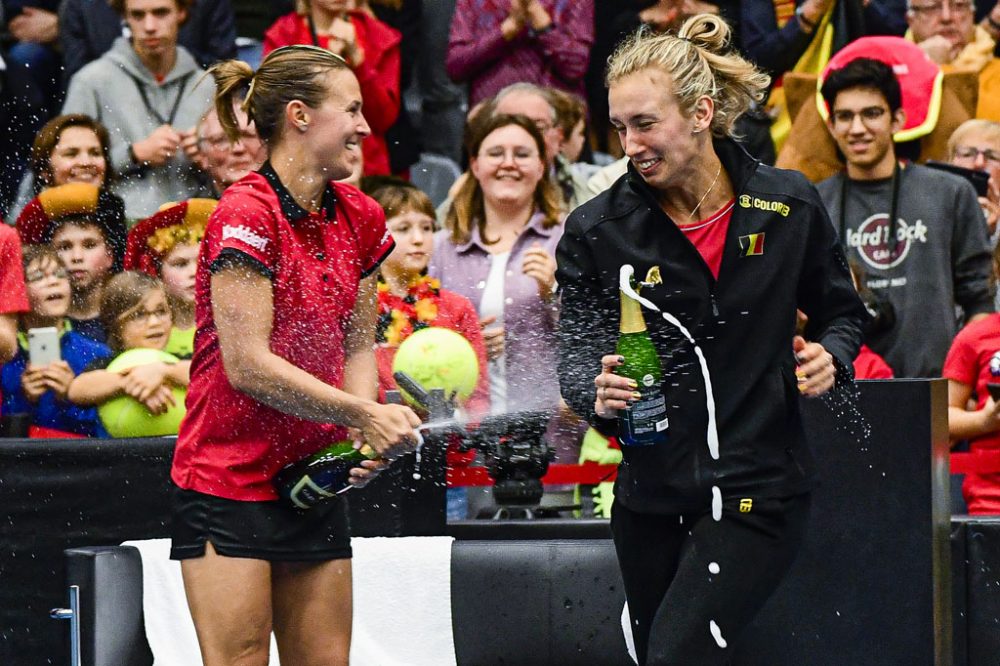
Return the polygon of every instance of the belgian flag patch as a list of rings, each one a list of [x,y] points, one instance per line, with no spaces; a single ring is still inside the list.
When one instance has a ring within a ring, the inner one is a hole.
[[[764,253],[764,248],[765,232],[740,236],[739,241],[740,253],[742,257],[757,256],[762,256]]]

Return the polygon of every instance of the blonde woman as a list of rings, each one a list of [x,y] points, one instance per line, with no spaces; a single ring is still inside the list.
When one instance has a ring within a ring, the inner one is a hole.
[[[628,173],[609,189],[571,214],[557,252],[561,299],[560,374],[563,397],[602,433],[618,437],[624,454],[616,483],[611,525],[624,583],[639,664],[727,664],[741,633],[787,572],[802,542],[815,478],[799,415],[799,396],[818,396],[851,379],[851,363],[859,347],[865,312],[854,290],[843,254],[818,194],[801,174],[771,168],[753,160],[732,138],[734,120],[767,91],[768,78],[728,49],[729,29],[719,17],[699,14],[685,22],[678,35],[638,33],[618,47],[608,66],[610,118],[629,160]],[[626,264],[639,279],[658,266],[663,285],[644,288],[641,295],[671,319],[647,308],[644,319],[662,366],[662,381],[646,374],[641,384],[615,372],[627,359],[615,353],[619,327],[619,291]],[[632,444],[618,417],[631,408],[632,414],[657,413],[657,426],[647,445]],[[807,338],[795,337],[796,309],[808,314]]]

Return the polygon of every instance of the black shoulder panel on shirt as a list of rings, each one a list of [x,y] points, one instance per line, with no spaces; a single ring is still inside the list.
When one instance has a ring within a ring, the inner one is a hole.
[[[259,260],[241,251],[234,248],[224,248],[210,266],[210,270],[213,274],[230,267],[246,267],[262,275],[272,281],[274,277],[273,271],[266,266]]]

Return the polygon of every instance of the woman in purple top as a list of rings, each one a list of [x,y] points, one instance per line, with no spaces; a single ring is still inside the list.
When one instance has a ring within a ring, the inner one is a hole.
[[[470,106],[491,97],[509,84],[525,81],[542,86],[549,86],[583,95],[583,79],[588,67],[594,36],[594,0],[457,0],[451,27],[446,64],[447,73],[456,82],[470,83],[469,100]]]
[[[562,233],[560,196],[553,182],[546,175],[543,138],[532,121],[521,115],[498,114],[473,127],[470,145],[470,176],[457,192],[443,229],[435,235],[433,258],[428,271],[448,289],[468,298],[477,307],[489,361],[491,408],[494,414],[559,407],[561,401],[556,370],[557,362],[555,336],[558,319],[554,251]],[[579,437],[574,426],[567,427],[559,422],[550,425],[548,441],[565,455]]]

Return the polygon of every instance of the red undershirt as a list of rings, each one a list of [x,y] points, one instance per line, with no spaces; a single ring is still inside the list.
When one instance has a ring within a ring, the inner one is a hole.
[[[721,264],[727,232],[735,202],[734,198],[708,218],[686,225],[677,225],[699,252],[717,280]]]

